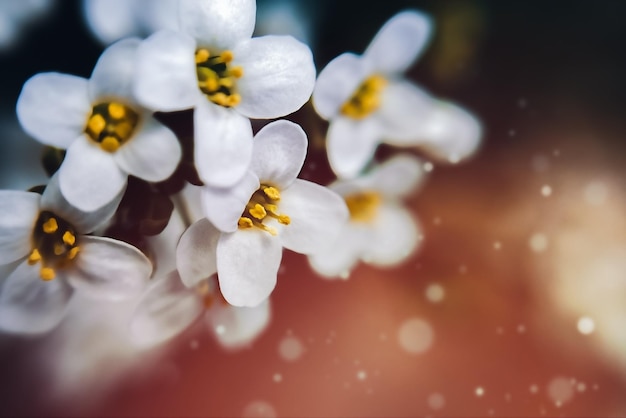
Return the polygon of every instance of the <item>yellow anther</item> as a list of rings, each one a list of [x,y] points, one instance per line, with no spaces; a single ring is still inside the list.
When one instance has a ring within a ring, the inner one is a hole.
[[[200,49],[196,52],[195,56],[195,60],[196,64],[199,64],[205,62],[210,58],[210,54],[209,50],[205,49]]]
[[[277,230],[273,227],[262,224],[260,224],[259,227],[263,230],[269,233],[273,236],[277,236]]]
[[[100,114],[96,114],[92,116],[91,116],[88,121],[87,127],[93,134],[98,135],[103,131],[106,126],[106,121],[102,115]]]
[[[278,222],[284,225],[289,225],[291,222],[290,217],[286,215],[282,214],[278,216]]]
[[[225,63],[228,63],[232,61],[234,57],[232,51],[226,50],[220,54],[220,56],[221,60]]]
[[[30,255],[29,254],[28,263],[29,265],[33,265],[40,261],[42,257],[41,256],[40,252],[36,249],[33,249]]]
[[[350,216],[353,221],[364,222],[370,221],[374,219],[377,213],[380,202],[380,197],[378,193],[369,191],[362,192],[347,196],[344,199],[349,210]]]
[[[118,148],[119,150],[120,144],[116,137],[110,136],[106,136],[100,143],[100,147],[104,150],[111,153],[117,151]]]
[[[67,256],[68,259],[72,260],[75,258],[79,251],[79,247],[77,246],[75,247],[73,247],[69,252]]]
[[[278,210],[277,205],[271,204],[265,204],[264,207],[268,213],[272,214],[276,214],[277,210]]]
[[[230,69],[228,73],[233,77],[237,78],[241,78],[243,75],[243,68],[240,66],[235,66]]]
[[[125,117],[126,113],[125,106],[121,104],[113,102],[111,102],[108,106],[108,111],[110,116],[115,119],[121,119]]]
[[[227,106],[227,96],[223,93],[221,91],[210,96],[211,100],[216,103],[223,106]]]
[[[253,224],[252,220],[246,217],[240,217],[240,218],[238,222],[238,226],[245,229],[254,227],[253,226]]]
[[[387,80],[383,77],[379,75],[374,75],[365,80],[357,89],[350,99],[343,104],[340,111],[345,115],[352,118],[359,119],[366,117],[374,111],[380,106],[380,96],[383,89],[387,85]]]
[[[60,256],[61,255],[65,252],[65,248],[62,244],[58,243],[54,245],[54,247],[53,251],[56,256]]]
[[[267,214],[266,210],[265,209],[262,205],[257,203],[249,211],[250,215],[251,215],[255,218],[260,220],[264,219]]]
[[[233,94],[229,96],[228,97],[227,105],[231,107],[235,106],[239,104],[241,100],[241,98],[239,94]]]
[[[57,231],[58,229],[58,224],[56,219],[54,218],[49,218],[42,226],[42,230],[47,234],[51,234]]]
[[[215,91],[219,89],[219,81],[214,77],[210,77],[204,82],[205,86],[208,91]]]
[[[47,267],[42,267],[40,270],[40,278],[45,281],[49,281],[55,278],[55,272],[53,268]]]
[[[76,238],[74,234],[70,231],[66,231],[63,235],[62,238],[63,242],[69,246],[73,246],[75,244]]]
[[[265,195],[271,199],[276,201],[280,200],[280,192],[275,187],[269,186],[262,189]]]
[[[220,86],[222,86],[230,89],[231,88],[234,86],[234,82],[232,78],[224,77],[226,78],[221,78],[219,81]]]

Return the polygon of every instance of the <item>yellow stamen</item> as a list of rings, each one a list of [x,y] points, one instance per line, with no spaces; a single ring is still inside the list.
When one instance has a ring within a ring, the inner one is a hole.
[[[40,278],[45,281],[49,281],[55,278],[55,273],[54,269],[47,267],[42,267],[40,270]]]
[[[291,223],[290,218],[289,216],[282,214],[278,216],[278,222],[284,225],[288,225]]]
[[[75,247],[73,247],[68,253],[67,258],[71,260],[72,260],[75,258],[79,251],[79,247],[77,246]]]
[[[234,57],[232,51],[226,50],[220,54],[220,56],[221,60],[225,63],[228,63],[232,61]]]
[[[91,116],[88,121],[87,127],[93,134],[98,135],[103,131],[106,126],[106,121],[102,115],[100,114],[96,114],[92,116]]]
[[[196,51],[195,60],[196,64],[202,63],[207,61],[210,57],[210,53],[209,50],[205,49],[198,49],[200,50]]]
[[[237,66],[231,68],[228,73],[233,77],[237,78],[241,78],[243,75],[243,69],[241,66]]]
[[[110,116],[115,119],[121,119],[125,117],[126,115],[126,111],[124,105],[118,104],[120,103],[111,102],[108,106],[108,111]]]
[[[104,150],[111,153],[117,151],[118,148],[119,150],[120,145],[119,141],[114,137],[112,136],[108,136],[104,138],[100,144],[100,147]]]
[[[76,238],[74,234],[70,231],[66,231],[63,235],[62,238],[63,242],[69,246],[73,246],[75,244]]]
[[[380,96],[382,91],[387,84],[387,80],[383,77],[379,75],[374,75],[365,80],[357,89],[351,98],[342,105],[341,112],[346,116],[357,119],[361,119],[367,116],[376,110],[380,105]]]
[[[29,265],[33,265],[40,261],[42,257],[41,256],[40,252],[36,249],[33,249],[30,255],[29,254],[28,263]]]
[[[42,226],[43,231],[47,234],[52,234],[57,231],[58,227],[58,224],[55,218],[49,218]]]
[[[262,189],[265,195],[271,199],[276,201],[280,200],[280,192],[275,187],[269,186]]]
[[[239,228],[248,229],[246,228],[251,228],[253,227],[253,223],[251,219],[246,217],[240,217],[238,223]]]
[[[229,107],[233,107],[239,104],[241,100],[241,98],[239,94],[231,94],[228,98],[227,104]]]
[[[55,244],[53,250],[55,255],[58,256],[62,255],[65,251],[65,247],[61,244]]]
[[[358,193],[347,196],[344,198],[350,214],[351,220],[359,222],[367,222],[373,220],[377,213],[380,202],[380,196],[378,193],[370,191],[367,191]]]
[[[260,225],[254,225],[269,233],[273,236],[277,236],[277,230],[273,227],[262,224],[258,224]]]
[[[265,209],[262,205],[257,203],[249,211],[250,214],[257,219],[261,220],[265,217],[267,213]]]

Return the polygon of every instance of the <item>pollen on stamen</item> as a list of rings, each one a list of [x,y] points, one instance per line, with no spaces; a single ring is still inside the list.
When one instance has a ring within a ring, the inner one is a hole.
[[[61,244],[55,244],[54,247],[53,251],[56,256],[58,256],[62,255],[65,251],[65,247]]]
[[[49,218],[42,226],[42,230],[47,234],[52,234],[58,230],[58,224],[55,218]]]
[[[290,217],[282,214],[278,216],[278,222],[284,225],[289,225],[291,222]]]
[[[274,187],[271,186],[263,188],[263,190],[264,194],[271,199],[276,201],[280,200],[280,192]]]
[[[233,60],[234,56],[231,50],[224,50],[220,55],[221,58],[224,63],[229,63]]]
[[[229,70],[229,75],[236,78],[241,78],[243,75],[243,69],[241,66],[237,66],[232,68]]]
[[[100,144],[101,148],[106,151],[110,152],[114,152],[118,149],[119,149],[120,145],[119,141],[114,137],[112,136],[108,136],[104,138]]]
[[[116,103],[110,103],[108,106],[109,115],[113,118],[116,119],[121,119],[125,117],[126,113],[124,106],[120,104]]]
[[[105,129],[106,125],[106,121],[102,115],[100,114],[96,114],[89,118],[87,128],[96,135],[98,135]]]
[[[200,49],[196,52],[195,59],[196,64],[198,64],[206,61],[210,58],[210,54],[209,50],[205,49]]]
[[[262,205],[257,203],[249,211],[250,214],[255,218],[261,220],[267,215],[267,213],[265,209]]]
[[[40,270],[40,278],[44,281],[49,281],[54,279],[56,275],[54,269],[49,267],[42,267]]]
[[[240,217],[238,222],[238,226],[245,229],[254,227],[253,226],[253,224],[252,220],[246,217]]]
[[[67,256],[68,259],[73,260],[77,255],[79,251],[79,247],[77,246],[75,247],[73,247],[69,252]]]
[[[37,249],[33,249],[31,253],[28,258],[28,263],[29,265],[33,265],[40,261],[42,258],[40,253]]]
[[[74,234],[70,231],[66,231],[63,235],[62,238],[63,242],[68,245],[71,246],[72,246],[75,244],[76,238]]]

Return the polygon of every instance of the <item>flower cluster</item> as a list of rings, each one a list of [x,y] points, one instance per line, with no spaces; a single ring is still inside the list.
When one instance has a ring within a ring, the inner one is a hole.
[[[256,18],[255,0],[181,0],[150,4],[143,15],[134,2],[92,1],[85,14],[102,33],[103,42],[115,40],[100,56],[89,79],[54,72],[33,75],[24,85],[16,105],[19,123],[30,136],[47,146],[43,162],[51,177],[48,185],[25,192],[0,190],[0,261],[5,279],[0,292],[0,328],[10,332],[39,333],[53,329],[62,319],[74,291],[83,298],[134,299],[134,312],[128,320],[129,340],[139,348],[152,347],[177,335],[203,314],[220,343],[227,348],[245,345],[263,330],[271,317],[269,299],[277,280],[284,248],[308,256],[310,266],[324,277],[346,277],[359,260],[381,266],[397,264],[414,252],[422,236],[417,222],[402,203],[425,179],[424,163],[408,151],[379,164],[374,157],[378,143],[407,148],[420,147],[453,163],[473,154],[482,134],[478,120],[459,107],[436,99],[402,76],[429,42],[432,22],[418,11],[404,11],[386,22],[363,54],[344,53],[333,60],[317,76],[311,49],[290,35],[253,36]],[[298,178],[307,157],[308,134],[296,123],[281,118],[303,109],[328,120],[327,157],[337,180],[327,187]],[[101,18],[114,2],[116,12],[125,11],[124,19]]]

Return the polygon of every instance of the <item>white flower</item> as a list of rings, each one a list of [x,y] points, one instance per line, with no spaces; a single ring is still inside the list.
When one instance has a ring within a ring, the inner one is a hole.
[[[4,1],[0,2],[0,50],[5,50],[9,49],[15,45],[24,31],[53,8],[54,4],[52,0],[21,0],[19,1]]]
[[[199,317],[203,315],[210,331],[220,345],[227,349],[235,349],[247,346],[266,328],[270,320],[270,309],[269,298],[256,307],[236,307],[228,304],[220,297],[214,277],[203,280],[192,288],[185,287],[176,271],[152,281],[136,307],[130,325],[131,339],[138,348],[144,349],[153,347],[176,336],[191,325]]]
[[[83,0],[83,10],[87,25],[94,35],[102,44],[107,45],[113,42],[129,36],[147,36],[159,30],[166,29],[176,30],[178,26],[177,9],[179,0]]]
[[[251,38],[255,23],[256,6],[254,0],[214,0],[210,1],[184,0],[179,3],[180,32],[164,31],[156,33],[144,41],[139,49],[138,76],[135,92],[144,105],[159,111],[173,111],[194,108],[195,163],[200,177],[207,185],[227,188],[240,180],[248,168],[252,150],[252,130],[249,118],[277,118],[296,111],[309,99],[315,80],[315,69],[310,48],[290,36],[267,36]]]
[[[412,215],[403,206],[401,199],[415,192],[426,176],[422,164],[417,158],[406,155],[399,155],[374,168],[368,173],[352,180],[337,181],[328,187],[344,197],[350,212],[350,221],[342,229],[337,239],[318,252],[309,256],[310,264],[316,272],[327,277],[346,277],[359,260],[378,266],[389,266],[397,264],[404,260],[415,251],[421,236],[420,229]]]
[[[253,157],[249,171],[239,183],[228,189],[205,187],[203,191],[203,206],[207,218],[193,223],[182,236],[177,248],[177,265],[182,279],[188,287],[195,286],[197,282],[217,272],[221,291],[226,301],[237,306],[256,306],[269,296],[275,286],[283,248],[306,254],[314,252],[334,239],[338,231],[347,220],[348,212],[345,203],[337,194],[319,185],[296,178],[305,159],[307,143],[306,135],[298,125],[284,120],[270,123],[258,132],[254,140]]]
[[[320,72],[313,94],[313,103],[318,114],[330,122],[327,138],[327,149],[329,161],[334,172],[341,177],[353,177],[359,174],[372,158],[379,143],[384,142],[397,146],[409,146],[422,145],[439,156],[453,162],[457,162],[473,153],[478,145],[482,129],[474,117],[458,106],[434,100],[426,93],[412,83],[403,78],[402,74],[420,54],[430,39],[431,21],[423,14],[413,11],[405,11],[394,16],[380,29],[362,56],[351,53],[344,53],[333,60]]]
[[[0,328],[8,331],[30,333],[44,332],[54,327],[61,319],[74,288],[87,295],[115,300],[128,297],[141,291],[152,271],[152,266],[146,257],[134,247],[123,242],[107,238],[86,235],[112,216],[121,198],[121,193],[110,203],[97,211],[87,213],[81,212],[68,204],[59,191],[58,176],[54,175],[42,196],[35,193],[4,190],[0,192],[0,265],[10,264],[0,292]]]
[[[68,150],[59,171],[61,192],[71,204],[84,211],[96,210],[111,201],[126,185],[128,174],[153,182],[164,180],[172,174],[181,159],[180,144],[172,131],[157,121],[150,112],[137,105],[132,94],[132,81],[134,76],[136,52],[140,41],[136,39],[127,39],[114,44],[104,51],[97,63],[89,80],[65,74],[47,73],[35,75],[25,83],[17,103],[17,114],[22,127],[41,143]]]

